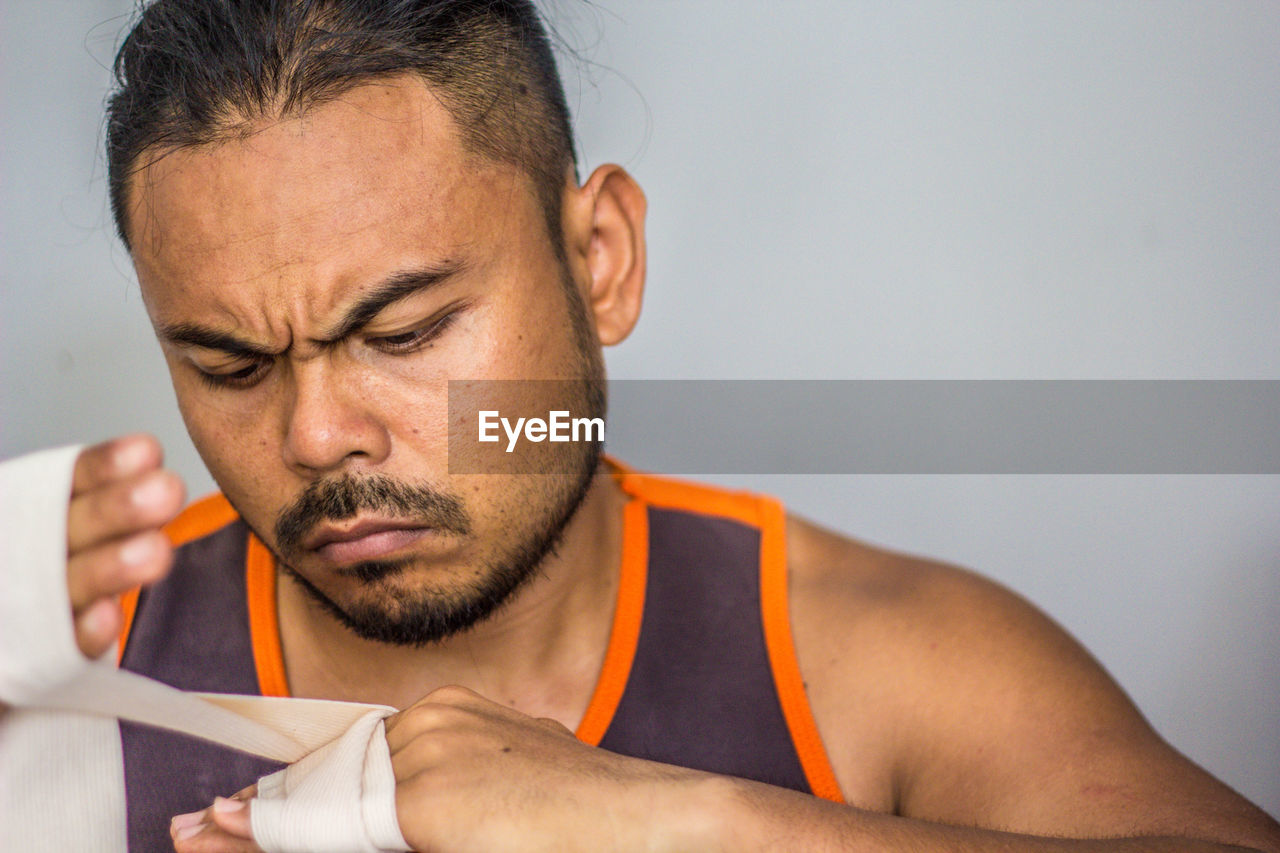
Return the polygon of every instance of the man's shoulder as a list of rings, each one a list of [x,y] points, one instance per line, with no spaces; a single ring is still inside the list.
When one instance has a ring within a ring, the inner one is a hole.
[[[947,787],[957,766],[977,774],[1045,771],[1030,753],[1037,736],[1056,741],[1044,754],[1060,757],[1075,748],[1091,747],[1090,738],[1145,739],[1148,733],[1142,719],[1108,675],[1068,633],[1026,600],[996,582],[959,567],[894,552],[841,536],[793,517],[788,524],[793,634],[815,714],[842,783],[858,787],[861,766],[878,767],[880,780],[893,779],[897,809],[912,801],[910,788],[915,787],[916,800],[955,802]],[[980,798],[982,786],[970,786]]]
[[[894,683],[895,704],[909,706],[945,695],[960,703],[971,693],[987,694],[1002,681],[1008,687],[1069,671],[1088,680],[1102,671],[1077,642],[1043,612],[1003,585],[969,570],[933,560],[907,555],[842,536],[793,516],[787,519],[792,618],[798,645],[830,679],[881,678]]]
[[[1010,628],[1037,629],[1046,625],[1047,617],[1009,589],[973,571],[939,561],[898,552],[836,533],[793,515],[787,515],[788,557],[794,611],[805,619],[834,619],[847,629],[889,632],[898,645],[922,643],[927,647],[949,635],[977,632],[988,634],[1000,623],[1009,623]]]

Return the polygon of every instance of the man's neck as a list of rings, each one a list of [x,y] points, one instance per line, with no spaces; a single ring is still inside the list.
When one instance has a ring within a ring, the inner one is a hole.
[[[293,696],[367,702],[404,708],[440,686],[460,685],[531,715],[550,717],[571,728],[576,727],[591,697],[606,651],[617,594],[621,553],[623,506],[627,500],[606,467],[601,466],[582,505],[566,527],[559,547],[544,561],[537,574],[492,616],[461,634],[426,648],[397,647],[359,638],[318,605],[294,580],[277,573],[278,615],[285,668]]]

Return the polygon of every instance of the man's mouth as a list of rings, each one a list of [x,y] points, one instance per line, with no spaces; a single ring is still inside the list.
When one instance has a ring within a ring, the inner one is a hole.
[[[411,544],[429,533],[432,529],[410,521],[368,519],[344,526],[336,525],[322,525],[304,540],[303,546],[307,550],[315,553],[327,562],[338,564],[371,560],[386,556]]]

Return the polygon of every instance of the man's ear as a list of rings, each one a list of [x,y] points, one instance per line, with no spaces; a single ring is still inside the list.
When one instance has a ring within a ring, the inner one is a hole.
[[[621,166],[608,164],[598,167],[583,185],[572,189],[566,205],[566,232],[571,264],[579,274],[576,278],[581,284],[583,272],[588,286],[584,298],[602,345],[618,344],[629,335],[639,316],[645,279],[646,259],[644,224],[647,202],[639,185]]]

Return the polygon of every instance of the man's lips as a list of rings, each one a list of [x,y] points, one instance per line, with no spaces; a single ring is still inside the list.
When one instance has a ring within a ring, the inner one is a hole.
[[[428,534],[432,529],[407,521],[364,520],[348,527],[322,526],[303,542],[305,548],[316,553],[328,562],[343,563],[374,559],[400,549]]]

